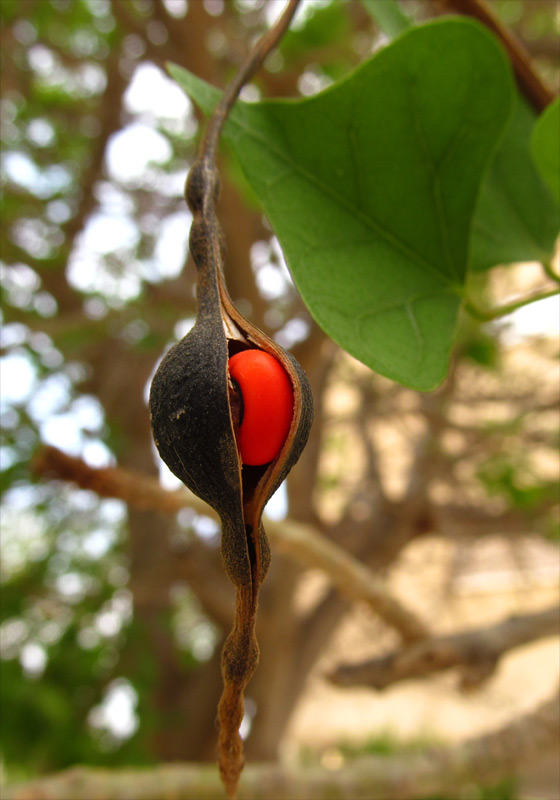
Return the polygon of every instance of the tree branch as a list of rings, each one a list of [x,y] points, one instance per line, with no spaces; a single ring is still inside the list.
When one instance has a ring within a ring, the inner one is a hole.
[[[450,748],[436,747],[420,753],[362,758],[335,771],[314,767],[298,768],[269,764],[247,765],[239,786],[239,800],[265,800],[272,797],[276,800],[291,800],[295,797],[313,799],[327,796],[333,800],[418,800],[436,795],[452,800],[463,798],[473,783],[488,784],[514,775],[540,755],[557,748],[560,735],[560,706],[556,695],[525,715],[495,731]],[[93,797],[103,800],[160,800],[171,797],[204,800],[223,800],[223,792],[217,772],[213,767],[190,764],[163,764],[154,769],[108,769],[77,767],[23,784],[4,789],[3,800],[89,800]]]
[[[493,625],[432,638],[415,644],[405,650],[399,649],[381,657],[355,664],[341,665],[327,676],[330,682],[339,686],[366,686],[380,690],[404,680],[421,677],[453,667],[464,668],[460,687],[466,690],[476,688],[494,672],[501,656],[515,647],[560,633],[560,609],[555,607],[523,616],[516,615]]]
[[[279,524],[273,534],[269,523],[267,528],[274,540],[283,551],[309,566],[317,567],[326,572],[340,593],[353,600],[367,603],[374,612],[399,632],[405,641],[412,642],[428,637],[428,630],[424,623],[411,611],[401,604],[387,589],[384,582],[352,556],[324,537],[317,534],[308,526],[286,520]]]
[[[387,623],[398,631],[405,641],[415,641],[429,635],[422,621],[390,594],[383,581],[350,555],[315,531],[313,527],[290,520],[279,521],[267,520],[267,531],[270,538],[280,551],[311,567],[319,568],[326,572],[340,592],[354,600],[364,602]],[[76,483],[80,487],[96,492],[99,496],[119,498],[139,509],[151,509],[172,515],[187,506],[199,513],[216,518],[215,512],[204,502],[186,490],[169,491],[163,490],[158,481],[142,474],[116,467],[92,468],[79,458],[70,456],[51,446],[45,446],[36,453],[33,466],[35,473],[47,478],[57,478]]]

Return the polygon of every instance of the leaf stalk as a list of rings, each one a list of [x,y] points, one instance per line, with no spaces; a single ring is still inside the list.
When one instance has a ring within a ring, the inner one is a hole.
[[[548,277],[557,283],[560,283],[560,275],[554,269],[551,262],[545,261],[541,263],[543,270]]]
[[[491,309],[487,309],[481,308],[471,301],[467,299],[464,305],[465,310],[473,317],[484,322],[495,320],[508,315],[525,306],[560,294],[560,289],[555,288],[518,299],[507,304]]]

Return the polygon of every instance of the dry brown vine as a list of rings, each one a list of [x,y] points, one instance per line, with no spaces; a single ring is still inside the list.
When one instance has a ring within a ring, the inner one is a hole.
[[[234,799],[243,764],[243,746],[239,731],[244,712],[244,690],[259,661],[255,625],[259,589],[268,569],[271,554],[261,520],[265,504],[298,459],[307,439],[313,416],[311,391],[305,374],[294,358],[238,313],[228,294],[223,277],[222,235],[215,208],[220,183],[215,159],[222,129],[240,91],[287,29],[300,0],[291,0],[277,23],[263,36],[224,93],[209,122],[198,157],[189,174],[185,196],[193,215],[189,244],[197,271],[197,320],[191,332],[168,352],[154,377],[149,400],[155,442],[165,463],[192,491],[216,509],[222,521],[222,552],[225,570],[237,589],[234,625],[222,652],[223,693],[218,706],[219,735],[218,756],[221,777],[229,797]],[[228,373],[228,359],[236,353],[254,348],[268,353],[281,363],[291,382],[294,406],[290,430],[277,457],[272,462],[255,467],[242,464],[234,431],[239,415],[234,388]]]

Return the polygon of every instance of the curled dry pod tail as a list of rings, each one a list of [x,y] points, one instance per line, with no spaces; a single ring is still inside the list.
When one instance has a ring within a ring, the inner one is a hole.
[[[225,570],[237,589],[235,621],[222,653],[224,689],[219,706],[219,761],[222,778],[229,796],[234,798],[243,762],[242,743],[238,730],[243,716],[243,692],[258,662],[258,648],[255,636],[255,622],[259,587],[268,569],[271,553],[261,520],[264,506],[298,459],[307,440],[313,417],[312,395],[306,375],[293,357],[242,316],[232,304],[223,282],[220,232],[214,209],[217,181],[216,170],[202,158],[192,167],[187,184],[187,200],[193,213],[190,247],[197,270],[197,320],[191,331],[167,353],[154,376],[150,396],[150,410],[154,438],[160,455],[174,474],[218,512],[222,523],[222,553]],[[243,465],[237,446],[235,431],[241,413],[228,369],[228,359],[243,350],[260,349],[278,361],[289,377],[293,396],[293,413],[288,433],[277,456],[270,463],[254,466]]]

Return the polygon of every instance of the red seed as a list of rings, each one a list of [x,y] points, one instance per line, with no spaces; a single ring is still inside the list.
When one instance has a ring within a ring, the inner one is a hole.
[[[293,414],[293,393],[290,378],[278,360],[262,350],[252,349],[239,352],[228,360],[230,375],[239,385],[243,400],[243,418],[237,434],[237,442],[242,461],[246,465],[263,465],[275,459],[283,446],[289,431]]]

